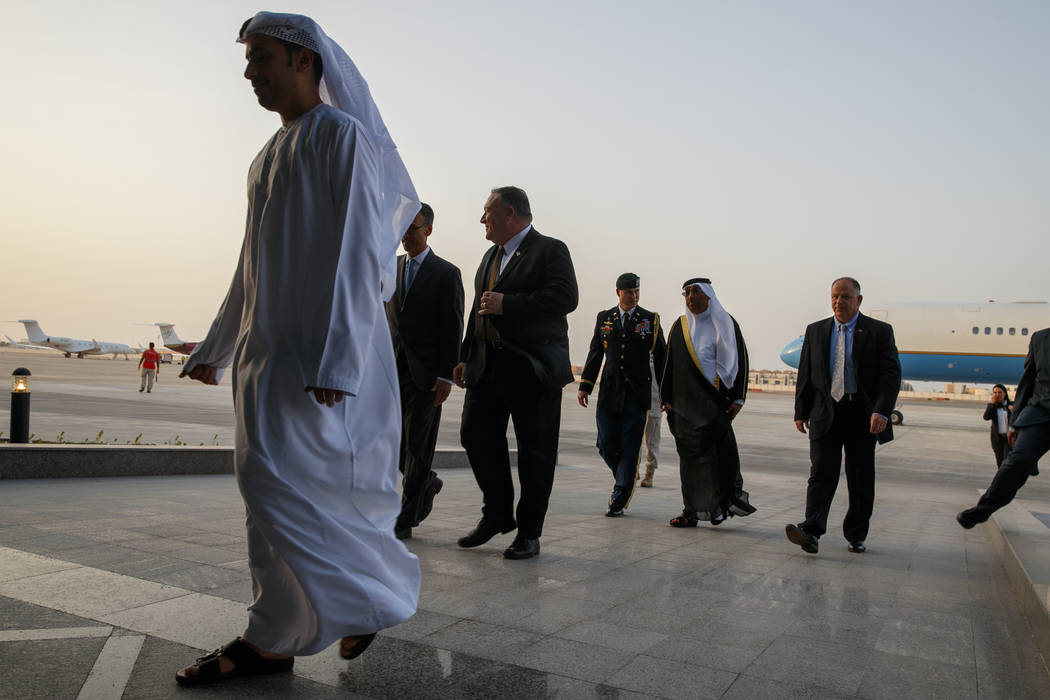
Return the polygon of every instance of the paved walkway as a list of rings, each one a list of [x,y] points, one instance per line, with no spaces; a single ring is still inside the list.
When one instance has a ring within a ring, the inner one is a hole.
[[[625,518],[603,517],[609,477],[598,465],[560,467],[539,558],[515,563],[501,558],[510,534],[476,550],[460,550],[454,541],[474,524],[481,500],[469,470],[449,470],[433,513],[409,542],[425,570],[418,614],[407,623],[386,631],[359,661],[342,662],[333,650],[297,660],[295,676],[237,681],[215,689],[181,690],[172,679],[177,668],[242,631],[250,596],[241,501],[229,476],[17,481],[0,482],[0,698],[334,697],[387,698],[1050,698],[1050,680],[986,530],[962,531],[951,517],[972,489],[905,476],[881,476],[879,500],[867,555],[851,555],[833,531],[823,539],[819,556],[807,556],[784,539],[783,524],[799,519],[803,496],[798,468],[786,473],[778,463],[800,460],[801,454],[749,454],[747,484],[759,513],[715,528],[675,530],[665,524],[680,506],[675,469],[660,469],[656,488],[639,490]],[[831,511],[833,521],[844,513],[844,493]]]

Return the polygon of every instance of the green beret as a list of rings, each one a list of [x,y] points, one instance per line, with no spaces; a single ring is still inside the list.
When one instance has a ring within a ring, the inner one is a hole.
[[[638,288],[640,279],[636,274],[628,272],[620,275],[616,281],[616,289],[621,290],[625,290]]]

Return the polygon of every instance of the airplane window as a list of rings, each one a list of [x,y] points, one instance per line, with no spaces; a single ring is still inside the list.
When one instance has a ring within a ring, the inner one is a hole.
[[[990,335],[991,333],[991,328],[989,327],[985,327],[984,330],[984,334],[986,335]]]
[[[1014,335],[1016,334],[1016,328],[1011,327],[1010,329],[1009,327],[1009,335],[1013,336]]]
[[[1003,335],[1003,329],[1002,327],[998,327],[996,330],[996,334],[999,335]]]
[[[979,334],[979,327],[976,327],[976,326],[972,328],[972,334]]]
[[[1021,336],[1027,336],[1028,334],[1028,329],[1026,328],[1022,328],[1021,334],[1023,335]]]

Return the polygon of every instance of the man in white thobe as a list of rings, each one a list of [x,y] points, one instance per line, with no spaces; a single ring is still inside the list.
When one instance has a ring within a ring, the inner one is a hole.
[[[392,291],[394,256],[400,237],[419,209],[415,192],[364,83],[348,57],[311,19],[296,15],[260,13],[244,24],[238,40],[246,45],[246,73],[262,106],[280,114],[283,124],[258,155],[249,170],[247,231],[232,285],[208,333],[188,360],[181,375],[216,385],[223,368],[233,363],[236,478],[246,505],[249,555],[254,597],[244,635],[176,674],[180,684],[201,684],[238,676],[291,671],[294,655],[315,654],[339,639],[343,658],[358,656],[379,631],[408,619],[416,610],[420,578],[418,561],[393,534],[400,503],[396,486],[400,417],[397,376],[382,300]]]

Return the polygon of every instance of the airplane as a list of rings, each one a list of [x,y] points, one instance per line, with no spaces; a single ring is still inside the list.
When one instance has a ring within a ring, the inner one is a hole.
[[[892,324],[902,368],[902,379],[939,382],[996,383],[1015,385],[1021,376],[1031,334],[1050,325],[1050,306],[1044,301],[998,303],[991,300],[985,303],[917,302],[885,305],[871,310],[861,309],[869,316]],[[802,335],[785,346],[780,353],[781,361],[793,368],[798,368],[803,340]],[[895,425],[903,423],[903,413],[895,409],[889,419]]]
[[[199,342],[190,342],[184,341],[174,332],[174,324],[158,322],[154,324],[159,327],[163,343],[165,347],[178,353],[189,355]]]
[[[27,342],[20,342],[16,341],[7,335],[3,335],[6,341],[3,345],[20,349],[43,350],[51,350],[54,348],[38,345],[34,345]]]
[[[29,343],[35,345],[49,347],[63,352],[67,358],[75,354],[80,359],[89,354],[112,354],[114,360],[118,354],[124,354],[125,361],[129,355],[135,354],[134,349],[124,343],[101,342],[94,340],[83,340],[64,337],[49,336],[44,333],[36,320],[19,320],[25,327]]]

